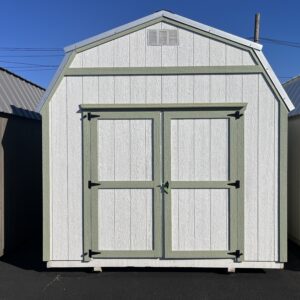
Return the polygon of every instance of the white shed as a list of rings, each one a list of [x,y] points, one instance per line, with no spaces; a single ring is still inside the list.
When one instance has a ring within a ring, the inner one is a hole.
[[[286,179],[287,157],[287,113],[293,106],[261,51],[263,46],[166,11],[161,11],[146,17],[65,48],[66,56],[38,108],[43,117],[44,211],[44,259],[49,267],[118,267],[122,266],[256,268],[282,268],[287,259],[287,234]]]

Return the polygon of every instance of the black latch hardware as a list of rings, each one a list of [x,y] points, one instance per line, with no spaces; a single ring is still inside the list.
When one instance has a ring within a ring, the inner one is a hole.
[[[161,184],[160,186],[162,194],[163,193],[169,194],[168,193],[166,189],[170,188],[169,187],[169,183],[167,180],[166,182]]]
[[[94,255],[101,254],[101,252],[90,250],[89,251],[89,257],[92,257]]]
[[[235,250],[237,251],[227,253],[228,255],[232,255],[235,256],[234,261],[235,262],[239,262],[239,258],[244,254],[239,250]]]
[[[238,119],[244,115],[239,112],[241,111],[236,111],[235,113],[227,115],[230,116],[232,116],[236,118],[234,119]]]
[[[92,118],[96,118],[100,117],[100,115],[94,114],[93,114],[89,112],[88,114],[87,114],[89,122]]]
[[[227,184],[230,186],[234,186],[236,189],[240,188],[240,180],[236,180],[235,182]]]
[[[94,186],[99,186],[100,184],[101,183],[96,183],[89,180],[88,183],[88,188],[90,189]]]

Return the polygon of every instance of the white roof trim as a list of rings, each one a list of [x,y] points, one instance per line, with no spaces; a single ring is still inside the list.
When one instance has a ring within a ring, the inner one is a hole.
[[[235,42],[253,48],[259,59],[277,90],[281,96],[289,111],[293,110],[295,108],[291,101],[262,52],[261,53],[262,45],[253,42],[225,32],[205,25],[197,22],[166,11],[160,11],[155,13],[111,30],[69,46],[65,48],[66,54],[55,75],[46,91],[36,109],[37,112],[40,112],[49,95],[54,87],[62,72],[65,66],[68,62],[72,51],[87,45],[96,41],[107,37],[131,28],[163,16],[199,29]]]
[[[44,104],[47,100],[48,97],[55,85],[64,68],[68,61],[70,56],[71,56],[71,53],[66,53],[54,76],[51,81],[47,89],[37,106],[35,110],[36,112],[40,112]]]
[[[255,50],[256,54],[257,54],[258,58],[269,76],[275,86],[277,90],[281,96],[289,111],[291,111],[295,108],[292,102],[284,89],[282,85],[275,74],[272,68],[268,62],[264,55],[261,51]]]
[[[246,39],[228,33],[203,24],[181,16],[163,10],[126,24],[108,31],[82,41],[71,45],[64,48],[65,52],[69,52],[87,45],[94,42],[129,29],[160,17],[165,17],[191,26],[201,30],[215,35],[238,43],[258,50],[262,50],[262,45],[256,43]]]

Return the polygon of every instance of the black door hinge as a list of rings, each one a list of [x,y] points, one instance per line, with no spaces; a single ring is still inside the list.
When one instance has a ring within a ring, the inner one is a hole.
[[[240,262],[239,259],[243,254],[240,250],[235,250],[237,251],[227,253],[228,255],[232,255],[235,256],[234,261],[235,262]]]
[[[236,189],[240,188],[240,180],[236,180],[235,182],[227,184],[230,186],[234,186]]]
[[[90,189],[94,186],[99,186],[100,184],[101,183],[96,183],[91,181],[90,179],[88,182],[88,188]]]
[[[87,115],[87,117],[89,121],[93,118],[97,118],[101,116],[97,114],[93,114],[89,112]]]
[[[88,253],[89,253],[89,255],[90,259],[93,255],[101,254],[101,252],[95,251],[94,251],[90,249]]]
[[[244,115],[239,112],[241,111],[236,111],[235,113],[227,115],[230,116],[235,117],[235,119],[238,119]]]

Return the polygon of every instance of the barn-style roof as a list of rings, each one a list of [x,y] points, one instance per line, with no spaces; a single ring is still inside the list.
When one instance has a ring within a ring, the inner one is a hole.
[[[6,113],[28,118],[36,119],[40,118],[39,114],[35,112],[35,108],[41,99],[45,91],[45,89],[15,74],[3,68],[0,68],[0,112]]]
[[[289,116],[295,116],[300,114],[300,75],[289,80],[282,85],[289,96],[292,102],[295,107],[295,109],[289,113]]]
[[[75,52],[78,53],[96,46],[100,41],[129,30],[133,30],[141,26],[146,23],[153,22],[167,22],[171,20],[175,22],[178,27],[183,26],[188,26],[192,32],[194,30],[200,31],[216,38],[222,38],[225,42],[227,41],[232,43],[237,47],[244,47],[253,50],[259,62],[272,83],[276,92],[277,92],[289,111],[294,109],[293,105],[278,79],[262,52],[262,45],[255,43],[251,41],[228,33],[208,26],[192,20],[164,10],[151,14],[145,17],[116,28],[82,41],[69,46],[64,49],[66,54],[61,64],[48,88],[41,101],[35,109],[40,112],[48,98],[50,98],[57,85],[61,79],[61,76],[64,70],[70,61],[71,54]]]

